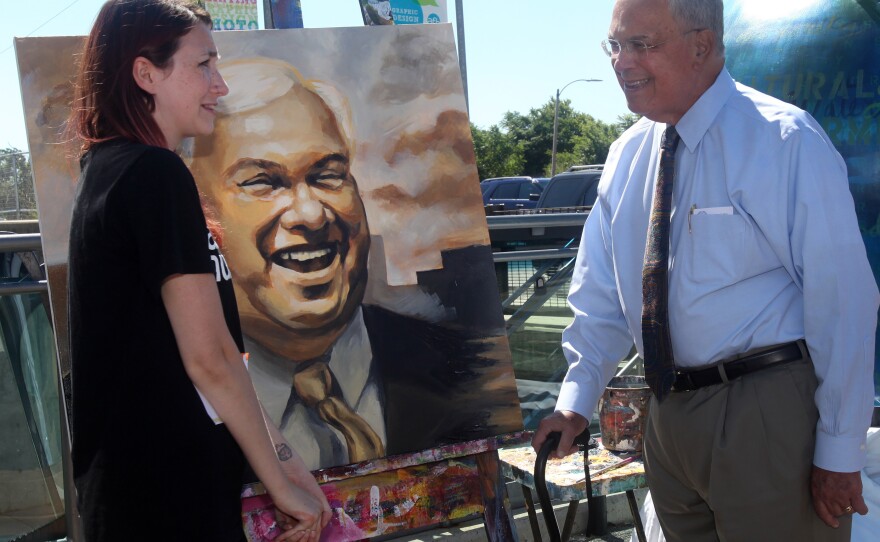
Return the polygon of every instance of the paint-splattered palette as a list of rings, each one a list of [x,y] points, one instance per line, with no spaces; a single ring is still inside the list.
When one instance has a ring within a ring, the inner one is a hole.
[[[601,447],[589,451],[589,462],[593,494],[600,495],[615,493],[646,486],[643,461],[638,457],[626,464],[622,464],[634,454],[612,452]],[[549,459],[545,471],[545,478],[551,498],[555,500],[576,500],[585,498],[586,492],[583,452],[578,452],[562,459]],[[535,489],[533,473],[536,454],[530,446],[499,450],[503,476]]]

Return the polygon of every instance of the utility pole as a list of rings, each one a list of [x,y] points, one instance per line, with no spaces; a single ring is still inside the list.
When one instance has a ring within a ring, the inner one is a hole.
[[[264,27],[266,29],[275,29],[274,18],[272,13],[271,4],[271,0],[263,0]]]
[[[557,142],[558,122],[559,100],[561,92],[568,86],[576,82],[602,82],[598,79],[578,79],[568,83],[560,89],[556,91],[553,128],[552,148],[551,155],[551,177],[555,176],[556,172],[556,156]]]
[[[469,113],[469,104],[466,59],[465,35],[463,9],[462,6],[463,0],[455,0],[456,10],[457,36],[459,62],[462,80],[464,95],[466,103],[466,108]]]

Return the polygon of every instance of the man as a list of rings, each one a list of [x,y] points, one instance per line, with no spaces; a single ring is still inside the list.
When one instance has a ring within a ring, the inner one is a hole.
[[[873,395],[872,376],[878,295],[858,229],[843,161],[817,123],[801,110],[734,82],[724,67],[722,0],[617,0],[606,42],[602,42],[632,112],[645,116],[612,146],[601,182],[599,199],[585,226],[569,298],[576,317],[562,338],[570,366],[554,413],[541,422],[532,444],[539,448],[552,430],[563,433],[556,455],[571,453],[572,438],[585,429],[600,393],[633,341],[645,359],[646,377],[653,390],[645,442],[645,469],[659,519],[668,540],[848,540],[852,512],[866,513],[858,470],[862,469]]]
[[[265,58],[230,61],[220,68],[232,91],[218,106],[215,134],[195,140],[191,168],[207,202],[208,214],[218,221],[223,251],[234,279],[253,382],[267,411],[312,470],[511,431],[521,427],[514,384],[488,389],[499,369],[486,328],[465,329],[450,322],[428,322],[363,303],[367,281],[367,263],[371,240],[365,209],[351,170],[351,147],[340,120],[320,94],[322,87],[304,81],[291,66]],[[486,265],[474,271],[495,284],[488,252],[481,255]],[[504,329],[499,311],[492,325]]]

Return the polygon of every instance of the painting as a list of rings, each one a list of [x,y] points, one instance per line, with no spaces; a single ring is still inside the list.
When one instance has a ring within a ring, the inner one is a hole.
[[[208,218],[225,255],[216,272],[232,274],[255,388],[267,412],[312,469],[326,468],[518,431],[522,424],[510,354],[498,297],[472,142],[451,26],[442,24],[326,29],[299,29],[217,33],[214,37],[221,54],[220,70],[231,90],[218,104],[215,134],[186,141],[179,152],[194,173]],[[78,172],[74,144],[61,137],[70,101],[75,56],[82,38],[18,38],[16,44],[52,304],[63,367],[69,367],[65,345],[66,261],[70,204]]]

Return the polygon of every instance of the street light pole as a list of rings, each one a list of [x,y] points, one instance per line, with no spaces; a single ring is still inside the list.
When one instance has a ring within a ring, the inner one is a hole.
[[[460,70],[462,79],[464,96],[466,105],[466,109],[469,113],[469,101],[467,75],[465,37],[463,9],[462,4],[462,0],[456,0],[455,4],[456,8],[456,17],[458,44],[458,50]]]
[[[556,155],[557,143],[558,121],[559,99],[561,92],[564,91],[567,86],[576,82],[602,82],[598,79],[578,79],[568,83],[556,91],[555,106],[554,114],[553,133],[551,159],[551,177],[556,175]]]

